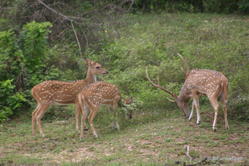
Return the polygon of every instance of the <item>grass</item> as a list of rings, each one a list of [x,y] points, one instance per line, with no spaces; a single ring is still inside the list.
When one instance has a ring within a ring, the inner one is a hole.
[[[225,131],[222,120],[218,122],[218,131],[214,133],[211,129],[211,119],[205,117],[205,112],[202,113],[203,121],[199,127],[195,125],[194,120],[190,122],[186,120],[179,114],[174,112],[165,114],[166,113],[155,112],[152,114],[136,114],[133,120],[122,122],[128,124],[123,126],[121,131],[116,131],[107,126],[102,126],[100,122],[96,124],[98,132],[100,135],[100,139],[95,139],[89,130],[84,140],[80,140],[78,132],[74,128],[74,118],[62,121],[56,121],[49,122],[45,120],[43,124],[46,135],[45,139],[39,136],[31,136],[31,127],[30,120],[22,121],[18,120],[14,120],[1,126],[0,137],[0,163],[29,165],[30,164],[42,164],[79,165],[106,165],[110,166],[129,165],[140,165],[149,166],[170,164],[174,165],[178,163],[181,165],[199,162],[206,157],[208,157],[207,165],[218,164],[223,163],[233,165],[245,163],[249,154],[249,142],[248,123],[236,123],[230,121],[231,130]],[[185,153],[184,145],[190,145],[190,154],[193,158],[193,162],[189,160]],[[151,118],[151,122],[147,120]]]

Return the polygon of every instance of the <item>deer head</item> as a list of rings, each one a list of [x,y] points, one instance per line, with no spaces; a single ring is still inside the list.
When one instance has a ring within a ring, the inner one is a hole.
[[[88,71],[90,71],[92,75],[98,75],[107,74],[108,72],[104,67],[103,69],[102,65],[96,62],[92,61],[88,59],[85,60],[88,66]]]
[[[123,99],[123,103],[128,105],[132,103],[133,103],[133,98],[132,97],[128,97],[128,98]]]
[[[188,99],[185,99],[185,100],[177,96],[175,99],[175,102],[179,109],[183,112],[186,117],[190,116],[189,115],[189,112]]]

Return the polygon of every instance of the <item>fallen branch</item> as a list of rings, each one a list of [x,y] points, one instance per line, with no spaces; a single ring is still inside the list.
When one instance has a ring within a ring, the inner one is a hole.
[[[66,20],[69,21],[73,21],[70,17],[65,15],[60,12],[59,12],[54,9],[50,7],[42,1],[41,0],[37,0],[39,3],[54,13],[62,17]]]

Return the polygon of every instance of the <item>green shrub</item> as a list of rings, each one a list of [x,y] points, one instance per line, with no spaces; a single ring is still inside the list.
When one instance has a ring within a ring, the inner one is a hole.
[[[244,13],[247,13],[248,15],[249,11],[249,1],[247,0],[240,0],[238,4],[239,6],[239,10]]]
[[[54,68],[51,68],[49,74],[46,74],[46,68],[45,63],[47,58],[48,58],[47,54],[49,49],[47,39],[49,31],[51,24],[46,22],[42,23],[31,22],[31,23],[26,24],[20,34],[21,35],[16,35],[12,30],[4,31],[0,32],[0,71],[1,69],[0,77],[1,99],[0,103],[1,107],[0,117],[0,121],[6,120],[10,116],[16,112],[18,112],[23,106],[27,106],[30,104],[27,99],[28,98],[30,99],[29,91],[33,85],[43,80],[45,75],[46,75],[46,78],[57,77],[59,71]]]
[[[7,119],[12,115],[13,115],[14,111],[19,109],[27,102],[23,93],[16,92],[14,91],[15,87],[12,83],[14,81],[12,80],[7,80],[3,81],[0,81],[0,98],[1,102],[0,107],[0,122],[1,122]]]
[[[24,56],[24,61],[25,65],[31,72],[36,71],[44,66],[43,61],[47,58],[46,55],[48,51],[48,33],[50,32],[49,28],[53,25],[51,23],[47,22],[39,23],[35,22],[32,22],[25,24],[20,35],[20,48],[23,52]]]
[[[148,1],[140,0],[136,0],[134,6],[137,11],[156,11],[165,10],[169,12],[176,12],[180,11],[189,12],[201,12],[222,13],[232,13],[236,12],[247,13],[249,12],[249,4],[248,0],[236,0],[238,1],[232,0],[176,0],[178,1],[170,0],[152,0]]]

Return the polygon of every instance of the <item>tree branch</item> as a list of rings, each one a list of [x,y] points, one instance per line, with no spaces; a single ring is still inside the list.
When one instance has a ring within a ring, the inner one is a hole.
[[[50,7],[42,1],[41,0],[37,0],[39,3],[54,13],[60,16],[65,20],[69,21],[71,25],[73,31],[77,42],[77,44],[79,48],[80,57],[81,55],[82,57],[82,51],[78,36],[73,24],[74,21],[75,23],[75,20],[73,20],[73,17],[70,17],[63,14]],[[74,18],[76,18],[75,16]]]
[[[72,19],[70,22],[73,30],[74,32],[75,37],[78,45],[79,49],[80,56],[82,56],[82,51],[79,40],[77,35],[77,31],[76,33],[73,23]]]
[[[70,17],[63,14],[50,7],[42,1],[41,0],[37,0],[39,3],[54,13],[64,18],[65,20],[69,21],[73,21]]]

